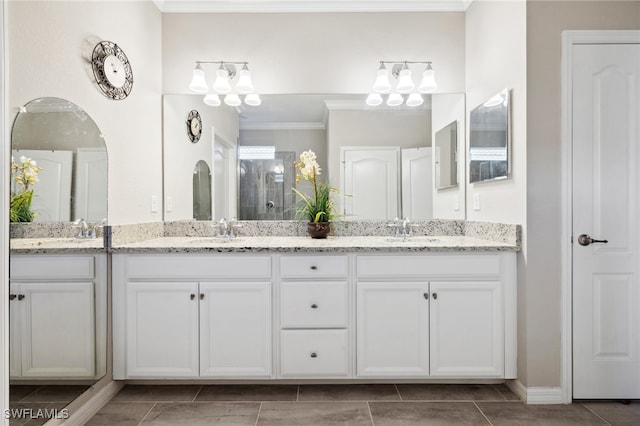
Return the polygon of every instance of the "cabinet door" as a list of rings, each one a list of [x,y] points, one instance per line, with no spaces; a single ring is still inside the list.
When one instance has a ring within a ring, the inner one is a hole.
[[[271,377],[271,353],[271,284],[267,282],[235,283],[200,283],[200,375],[204,377]]]
[[[11,283],[9,292],[10,296],[9,309],[9,359],[10,377],[21,377],[21,329],[20,308],[19,301],[17,297],[20,293],[21,287],[20,285]]]
[[[126,321],[126,338],[127,378],[159,377],[198,377],[198,284],[194,282],[163,283],[149,282],[128,282],[127,286]]]
[[[459,376],[470,377],[479,376],[502,377],[504,373],[503,348],[503,320],[500,282],[431,282],[430,326],[430,368],[431,376]]]
[[[20,313],[21,359],[21,376],[26,377],[94,377],[95,364],[94,286],[92,282],[79,282],[74,283],[20,283],[18,296],[13,302],[15,307],[19,306]]]
[[[428,325],[429,318],[428,283],[383,282],[368,283],[358,282],[357,288],[357,376],[369,376],[418,377],[427,376],[429,372],[429,338]]]

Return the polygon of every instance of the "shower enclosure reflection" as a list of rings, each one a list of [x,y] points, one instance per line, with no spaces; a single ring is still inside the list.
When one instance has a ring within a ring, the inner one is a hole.
[[[240,192],[238,213],[241,220],[289,220],[295,217],[295,198],[291,188],[295,186],[295,170],[294,166],[295,152],[275,151],[273,159],[239,158],[239,184]]]

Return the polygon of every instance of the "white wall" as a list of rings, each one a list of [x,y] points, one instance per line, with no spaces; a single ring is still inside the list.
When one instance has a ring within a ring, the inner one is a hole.
[[[236,14],[164,14],[163,19],[163,81],[164,93],[189,93],[188,86],[196,60],[249,61],[256,89],[261,93],[367,93],[371,90],[380,60],[432,60],[440,92],[464,92],[464,12],[450,13],[330,13]],[[209,65],[206,69],[211,75],[215,73],[215,66]]]
[[[152,214],[150,208],[152,194],[162,200],[161,121],[162,64],[161,59],[161,14],[151,1],[122,2],[100,1],[85,2],[71,1],[7,1],[10,79],[9,84],[9,119],[12,123],[20,106],[36,98],[52,96],[67,99],[84,109],[94,120],[104,135],[109,155],[109,222],[115,224],[158,221],[162,219],[162,210]],[[120,101],[108,100],[95,85],[90,63],[93,47],[100,40],[114,41],[123,48],[133,67],[134,82],[132,91],[127,99]]]
[[[163,97],[164,179],[165,211],[165,220],[193,220],[193,170],[197,162],[202,160],[206,162],[213,174],[213,152],[214,134],[230,143],[235,144],[238,137],[238,114],[235,109],[224,105],[217,107],[211,107],[204,104],[200,95],[167,95]],[[193,144],[186,134],[186,120],[190,110],[197,110],[200,114],[203,126],[200,140]],[[171,211],[167,210],[168,204],[172,204]]]
[[[466,132],[466,121],[465,98],[464,94],[437,94],[432,96],[432,114],[431,118],[432,130],[432,141],[435,141],[435,133],[455,120],[458,122],[458,183],[457,187],[442,189],[433,191],[433,217],[441,219],[464,219],[466,214],[465,209],[465,188],[467,163],[466,162],[465,148]],[[436,169],[434,164],[434,174]]]

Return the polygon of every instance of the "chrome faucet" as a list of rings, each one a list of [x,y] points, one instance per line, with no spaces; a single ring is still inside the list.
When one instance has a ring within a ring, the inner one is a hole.
[[[412,236],[412,229],[415,225],[411,223],[409,218],[400,219],[396,217],[393,222],[387,224],[388,227],[392,227],[394,230],[394,237],[408,237]]]
[[[220,219],[217,223],[217,230],[216,235],[217,237],[234,238],[237,236],[236,228],[242,227],[242,225],[238,223],[237,219],[235,217],[228,220],[225,218]]]
[[[79,228],[76,238],[85,239],[96,239],[96,230],[106,224],[107,220],[105,217],[101,221],[93,223],[89,223],[84,219],[77,219],[73,222],[73,226]]]

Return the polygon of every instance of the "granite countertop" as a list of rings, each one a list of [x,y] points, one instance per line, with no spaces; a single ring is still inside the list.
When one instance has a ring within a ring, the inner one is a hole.
[[[102,238],[89,239],[67,238],[12,238],[10,241],[10,252],[13,254],[39,254],[43,253],[78,254],[92,254],[104,252],[103,242]]]
[[[299,252],[429,252],[456,251],[515,251],[519,249],[517,245],[491,241],[465,236],[416,236],[405,238],[400,238],[381,236],[349,236],[329,237],[325,239],[313,239],[309,237],[293,236],[284,236],[262,237],[255,236],[230,239],[211,237],[165,237],[121,245],[111,249],[115,253],[163,253],[254,252],[278,252],[282,253]]]

